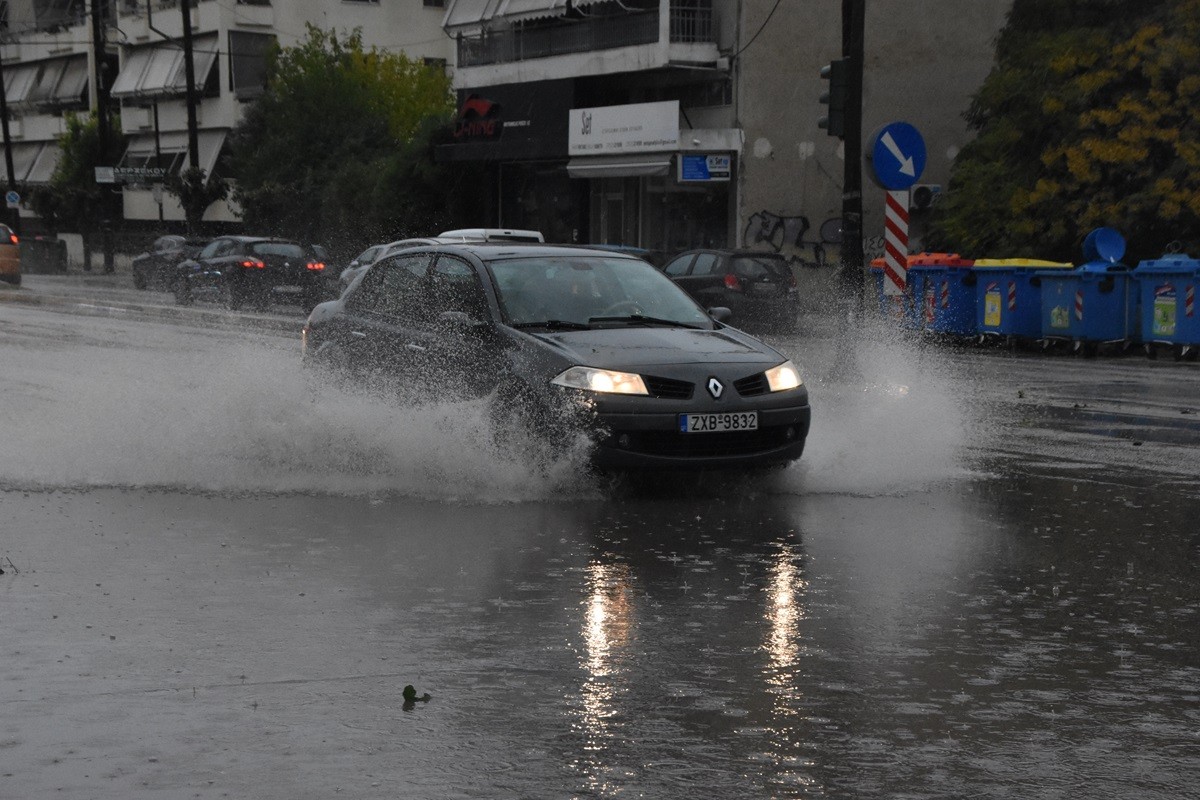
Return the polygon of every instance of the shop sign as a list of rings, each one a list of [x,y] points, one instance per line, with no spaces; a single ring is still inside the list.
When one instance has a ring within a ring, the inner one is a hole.
[[[727,154],[681,154],[678,159],[678,182],[710,182],[729,181],[731,176],[731,156]]]
[[[649,103],[577,109],[569,110],[568,154],[572,156],[586,156],[671,151],[679,148],[679,101]]]
[[[502,130],[503,121],[500,117],[501,104],[472,93],[466,99],[460,109],[455,125],[453,134],[456,141],[486,141],[498,138]]]

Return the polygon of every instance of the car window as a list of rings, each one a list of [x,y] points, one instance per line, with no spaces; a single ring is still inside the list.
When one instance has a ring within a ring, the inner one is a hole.
[[[684,275],[688,272],[688,268],[695,254],[688,253],[673,260],[664,267],[663,271],[669,276],[676,277]]]
[[[787,263],[781,259],[765,256],[760,257],[746,256],[738,256],[731,259],[732,271],[738,276],[752,281],[773,280],[784,280],[788,269]]]
[[[211,258],[215,257],[222,252],[225,247],[231,242],[225,239],[217,239],[208,244],[199,254],[198,258]]]
[[[285,242],[258,242],[251,245],[251,250],[255,255],[262,256],[274,255],[286,258],[304,258],[304,249],[297,244]]]
[[[156,240],[154,248],[155,250],[160,252],[174,250],[179,248],[181,240],[173,236],[165,236]]]
[[[424,318],[424,311],[427,300],[426,278],[432,257],[429,253],[397,256],[380,261],[370,267],[354,294],[352,306],[360,310],[375,313],[409,322]]]
[[[432,271],[429,292],[429,310],[432,318],[445,311],[462,312],[475,319],[482,320],[486,315],[486,302],[482,286],[475,269],[468,262],[456,257],[442,255],[438,259]]]
[[[718,272],[719,262],[719,258],[716,254],[710,253],[702,253],[697,256],[692,272],[692,276],[697,276],[710,275]]]
[[[637,314],[671,320],[699,327],[710,327],[711,323],[704,311],[667,276],[642,260],[600,256],[569,256],[565,255],[506,259],[489,262],[487,266],[493,277],[506,317],[511,325],[556,320],[586,324],[594,317]]]

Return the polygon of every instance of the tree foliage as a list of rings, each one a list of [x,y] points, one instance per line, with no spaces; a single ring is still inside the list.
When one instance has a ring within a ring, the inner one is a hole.
[[[98,230],[103,222],[120,218],[120,195],[111,184],[96,183],[95,167],[115,164],[124,150],[125,145],[119,117],[111,116],[106,152],[101,141],[99,124],[95,115],[83,116],[69,113],[65,119],[65,131],[57,137],[61,156],[48,184],[35,187],[30,194],[30,204],[34,211],[52,227],[78,231],[86,238]]]
[[[933,247],[988,257],[1033,256],[1077,260],[1080,242],[1092,228],[1105,225],[1122,230],[1130,244],[1130,259],[1160,255],[1173,240],[1200,256],[1200,126],[1195,111],[1200,105],[1200,0],[1015,0],[1006,27],[997,41],[996,66],[975,97],[966,118],[979,134],[956,158],[948,194],[936,210],[928,242]]]
[[[454,103],[450,80],[441,68],[427,66],[404,55],[364,48],[359,31],[340,36],[309,25],[306,38],[295,46],[274,51],[269,61],[267,90],[249,109],[232,137],[232,169],[238,180],[235,194],[248,228],[327,244],[344,251],[378,240],[428,234],[440,224],[454,219],[453,187],[462,179],[461,168],[434,164],[432,146],[452,119]],[[412,199],[414,177],[426,195]]]
[[[225,199],[229,192],[229,184],[222,176],[207,177],[204,168],[189,168],[179,173],[168,175],[164,183],[166,190],[178,199],[183,210],[189,235],[196,235],[205,212],[212,203]]]

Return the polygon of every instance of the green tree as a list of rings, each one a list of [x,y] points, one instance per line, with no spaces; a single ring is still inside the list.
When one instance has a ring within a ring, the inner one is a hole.
[[[178,199],[184,212],[188,235],[194,235],[198,233],[204,213],[213,203],[223,199],[229,194],[229,183],[220,176],[206,178],[205,169],[196,167],[185,169],[179,173],[168,175],[164,183],[166,190]]]
[[[112,184],[98,184],[94,173],[97,166],[115,164],[125,147],[119,116],[110,116],[110,128],[107,138],[107,151],[102,145],[99,125],[95,115],[81,116],[69,113],[65,119],[66,131],[57,137],[62,154],[48,184],[31,192],[30,203],[34,210],[52,225],[80,233],[83,239],[85,268],[91,269],[91,244],[103,225],[121,217],[121,195]]]
[[[429,233],[424,224],[450,203],[445,192],[454,181],[435,183],[419,203],[395,205],[406,192],[391,184],[405,176],[440,171],[432,165],[432,142],[438,129],[448,126],[455,109],[451,84],[444,71],[399,54],[364,48],[359,31],[341,35],[308,25],[307,37],[296,46],[275,50],[269,59],[267,91],[250,107],[232,137],[232,170],[238,181],[234,199],[242,206],[246,227],[301,239],[322,241],[342,251],[388,237]]]
[[[1015,0],[1006,27],[997,41],[996,65],[976,96],[966,118],[979,134],[956,158],[947,196],[935,211],[928,242],[933,247],[988,257],[1034,256],[1077,260],[1081,241],[1091,229],[1105,224],[1121,230],[1130,242],[1129,260],[1159,255],[1175,240],[1195,253],[1200,243],[1200,128],[1195,112],[1200,103],[1200,0]]]

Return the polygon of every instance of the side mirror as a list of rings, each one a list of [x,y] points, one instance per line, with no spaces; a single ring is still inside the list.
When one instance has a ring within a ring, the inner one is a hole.
[[[727,307],[714,307],[707,309],[707,311],[711,318],[720,323],[728,322],[728,320],[732,318],[732,311]]]
[[[486,327],[487,323],[477,319],[464,312],[458,311],[443,311],[438,316],[438,320],[443,327],[454,330],[460,330],[470,332],[474,332]]]

